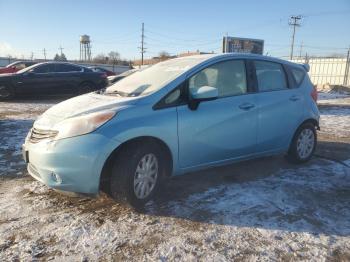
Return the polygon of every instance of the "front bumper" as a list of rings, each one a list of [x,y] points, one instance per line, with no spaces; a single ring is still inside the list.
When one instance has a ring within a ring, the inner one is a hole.
[[[30,175],[39,181],[54,189],[62,191],[66,191],[85,194],[97,194],[99,191],[99,184],[101,171],[106,160],[112,151],[119,146],[118,142],[109,139],[100,134],[91,133],[85,135],[54,141],[43,141],[36,143],[30,143],[27,139],[23,147],[23,154],[25,159],[28,164],[27,168]]]

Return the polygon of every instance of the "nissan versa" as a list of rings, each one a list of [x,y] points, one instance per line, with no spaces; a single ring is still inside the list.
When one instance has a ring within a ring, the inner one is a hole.
[[[285,153],[290,160],[299,163],[309,161],[316,147],[316,129],[318,128],[319,114],[316,103],[317,93],[307,75],[308,67],[265,56],[242,54],[225,54],[221,55],[206,55],[178,58],[159,63],[144,70],[138,71],[109,87],[105,91],[86,94],[70,99],[52,107],[36,120],[23,145],[23,153],[30,174],[36,179],[57,190],[88,194],[96,194],[101,190],[108,192],[113,198],[124,201],[134,206],[141,206],[151,199],[167,177],[182,174],[187,172],[257,157]]]

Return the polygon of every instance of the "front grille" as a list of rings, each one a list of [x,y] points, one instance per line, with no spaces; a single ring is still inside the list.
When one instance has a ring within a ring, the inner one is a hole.
[[[45,139],[51,139],[55,137],[58,133],[58,131],[52,130],[45,130],[34,128],[32,128],[29,140],[31,141],[29,142],[35,143],[39,142]]]

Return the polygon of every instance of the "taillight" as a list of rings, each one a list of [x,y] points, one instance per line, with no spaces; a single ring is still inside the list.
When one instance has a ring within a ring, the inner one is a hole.
[[[101,78],[107,78],[107,74],[106,73],[102,73],[104,74],[101,74]]]
[[[311,93],[311,96],[314,101],[317,102],[318,96],[317,90],[316,86],[313,86],[313,89]]]

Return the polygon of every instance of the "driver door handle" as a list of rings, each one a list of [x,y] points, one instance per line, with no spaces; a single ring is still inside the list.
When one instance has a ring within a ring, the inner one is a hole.
[[[250,103],[244,103],[240,105],[239,104],[239,108],[243,110],[247,110],[246,111],[251,109],[255,107],[255,105]]]
[[[300,99],[300,97],[298,96],[294,95],[290,97],[289,100],[294,102],[295,101],[301,100]]]

